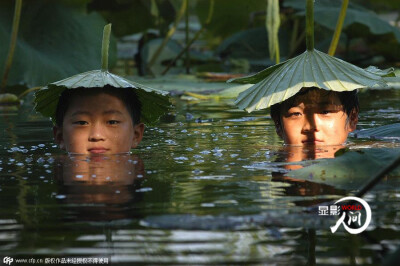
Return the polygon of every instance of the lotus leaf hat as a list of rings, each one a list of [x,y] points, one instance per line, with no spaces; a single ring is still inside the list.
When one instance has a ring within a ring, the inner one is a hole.
[[[102,61],[102,69],[90,71],[78,74],[56,82],[51,83],[39,89],[35,94],[35,110],[43,115],[52,119],[53,123],[55,123],[56,110],[61,94],[68,89],[86,88],[91,89],[102,88],[106,86],[110,86],[114,88],[133,89],[141,103],[141,121],[148,124],[153,124],[164,114],[170,110],[171,106],[169,100],[168,92],[151,88],[123,78],[108,71],[108,52],[109,38],[111,30],[111,24],[105,25],[103,36]]]

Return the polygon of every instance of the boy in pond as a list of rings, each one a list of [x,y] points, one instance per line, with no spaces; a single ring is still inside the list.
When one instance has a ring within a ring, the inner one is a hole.
[[[283,102],[271,106],[271,116],[274,121],[277,134],[284,140],[285,144],[298,146],[313,145],[317,146],[326,145],[343,145],[345,142],[349,133],[355,130],[358,120],[359,105],[357,95],[357,90],[340,92],[326,90],[313,87],[311,88],[304,88],[295,95]]]
[[[159,117],[170,110],[168,92],[153,89],[124,79],[108,72],[94,71],[81,74],[47,85],[35,93],[35,109],[43,115],[51,118],[54,125],[53,130],[55,142],[64,150],[69,153],[88,154],[112,154],[127,153],[141,142],[145,126],[144,123],[151,124],[157,122]],[[86,80],[90,84],[92,79],[100,77],[104,84],[94,87],[90,87],[85,84],[75,82],[75,80]],[[64,84],[73,84],[69,88]],[[118,83],[112,82],[118,79]]]
[[[132,89],[126,88],[114,88],[110,86],[106,86],[102,88],[81,88],[70,90],[65,90],[61,95],[57,106],[55,118],[55,125],[53,128],[54,138],[57,144],[63,149],[70,153],[89,154],[101,154],[105,153],[110,154],[125,153],[129,152],[131,148],[136,148],[142,139],[144,130],[144,124],[140,122],[141,110],[141,104],[136,94]]]
[[[69,153],[90,154],[112,154],[127,153],[138,145],[142,139],[144,130],[144,124],[140,122],[151,123],[156,121],[170,109],[169,97],[167,92],[150,88],[108,72],[108,50],[111,31],[111,24],[104,26],[102,49],[102,62],[101,69],[84,72],[47,85],[35,93],[35,110],[43,115],[51,118],[54,124],[53,132],[56,143]]]

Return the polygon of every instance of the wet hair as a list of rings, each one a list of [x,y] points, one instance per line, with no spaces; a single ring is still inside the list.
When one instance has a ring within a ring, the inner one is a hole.
[[[75,97],[86,96],[92,96],[97,95],[101,93],[105,93],[116,97],[121,100],[127,109],[131,116],[133,124],[135,125],[140,123],[141,109],[141,103],[137,95],[133,89],[129,88],[116,88],[107,85],[107,86],[100,88],[84,88],[68,89],[64,90],[60,96],[56,111],[55,118],[55,122],[58,127],[62,127],[65,115],[72,101]]]
[[[271,106],[270,111],[271,116],[274,121],[276,126],[280,125],[280,121],[281,113],[284,108],[289,106],[293,106],[295,101],[298,96],[306,94],[314,90],[323,90],[325,95],[329,96],[333,95],[337,95],[340,101],[343,106],[343,110],[347,115],[347,122],[349,122],[352,112],[356,112],[358,115],[359,109],[359,103],[357,94],[357,90],[340,92],[333,91],[329,91],[321,89],[314,87],[304,88],[299,92],[285,101]]]

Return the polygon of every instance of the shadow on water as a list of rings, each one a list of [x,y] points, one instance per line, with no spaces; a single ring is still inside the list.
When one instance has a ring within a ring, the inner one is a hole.
[[[336,200],[357,190],[370,176],[374,169],[382,166],[391,154],[399,148],[399,143],[355,138],[350,138],[346,151],[341,147],[307,148],[285,147],[276,135],[273,123],[266,112],[248,114],[238,111],[228,102],[189,102],[177,101],[178,108],[175,119],[146,129],[145,137],[138,150],[128,155],[86,157],[63,154],[52,141],[51,123],[32,113],[28,107],[11,116],[0,115],[0,258],[7,256],[18,258],[83,258],[106,257],[114,264],[130,265],[136,263],[159,264],[265,264],[286,265],[351,264],[380,265],[383,259],[400,245],[400,209],[399,176],[395,174],[388,177],[363,198],[371,205],[373,220],[368,230],[358,235],[352,235],[341,229],[333,235],[328,228],[336,223],[336,217],[323,217],[311,211],[314,206]],[[361,99],[360,129],[393,123],[400,114],[400,110],[393,107],[394,96],[389,93],[372,92]],[[330,160],[339,149],[344,155]],[[381,113],[388,114],[387,118],[377,119]],[[377,95],[381,98],[378,102],[370,100]],[[359,153],[358,148],[364,148],[365,153]]]

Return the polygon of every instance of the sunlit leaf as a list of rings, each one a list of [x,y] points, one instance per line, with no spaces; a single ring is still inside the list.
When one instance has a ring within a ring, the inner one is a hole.
[[[365,70],[372,73],[376,74],[383,77],[396,77],[395,72],[393,68],[389,68],[387,69],[381,70],[378,68],[374,66],[370,66],[365,69]]]

